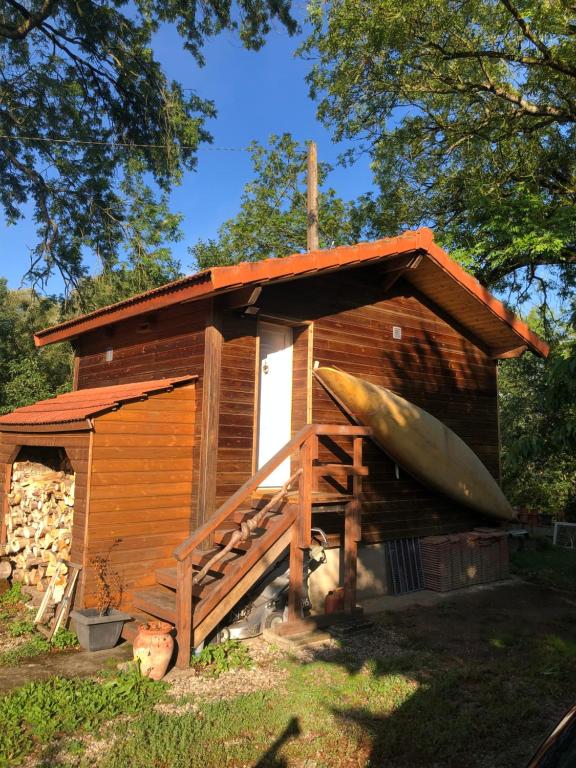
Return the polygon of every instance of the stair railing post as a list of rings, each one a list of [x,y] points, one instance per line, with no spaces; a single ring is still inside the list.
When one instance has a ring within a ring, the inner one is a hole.
[[[176,622],[178,651],[176,664],[177,668],[189,668],[192,649],[193,635],[193,606],[192,602],[193,586],[193,572],[191,558],[186,556],[183,560],[177,562],[176,605]]]
[[[361,511],[362,477],[359,470],[362,466],[363,456],[363,437],[353,437],[353,465],[354,469],[353,478],[353,500],[346,505],[345,514],[344,549],[344,611],[351,612],[356,608],[357,590],[357,565],[358,545],[361,539]]]
[[[317,435],[311,435],[304,443],[300,449],[300,466],[302,470],[299,480],[298,509],[295,523],[293,529],[290,550],[290,577],[289,586],[288,617],[289,621],[295,621],[302,618],[302,608],[304,584],[304,564],[311,545],[312,494],[313,472],[313,460],[317,447]]]

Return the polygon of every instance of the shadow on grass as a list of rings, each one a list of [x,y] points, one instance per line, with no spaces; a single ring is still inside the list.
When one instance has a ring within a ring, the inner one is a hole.
[[[254,766],[254,768],[288,768],[288,761],[283,757],[279,757],[278,752],[287,741],[301,735],[301,729],[298,718],[292,717],[287,726],[282,733],[262,756]]]
[[[335,666],[347,674],[351,687],[356,681],[356,689],[341,690],[327,706],[339,725],[358,745],[358,762],[341,764],[387,768],[417,767],[472,768],[489,765],[493,768],[520,768],[525,765],[541,741],[574,702],[576,682],[576,635],[573,622],[543,620],[541,626],[531,618],[524,627],[519,620],[521,613],[510,610],[508,630],[502,634],[502,617],[495,611],[486,615],[485,621],[457,612],[452,616],[436,614],[434,621],[462,640],[462,648],[455,654],[449,644],[444,650],[432,645],[426,651],[407,642],[405,652],[391,657],[379,656],[378,652],[362,654],[362,639],[357,638],[337,655],[313,654],[309,663],[329,668]]]

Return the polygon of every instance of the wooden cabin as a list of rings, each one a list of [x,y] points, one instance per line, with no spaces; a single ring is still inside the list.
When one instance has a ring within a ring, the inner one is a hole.
[[[496,362],[529,351],[545,357],[547,345],[435,244],[430,230],[423,229],[394,238],[204,271],[37,333],[37,346],[70,340],[75,350],[74,392],[53,401],[59,419],[47,417],[45,403],[0,418],[0,461],[4,463],[4,512],[10,483],[10,465],[19,446],[35,444],[74,446],[82,494],[74,527],[73,555],[86,565],[79,600],[90,604],[93,588],[89,558],[119,540],[111,558],[125,580],[124,602],[127,609],[171,620],[177,627],[180,664],[186,664],[190,653],[282,552],[291,548],[291,618],[299,616],[302,562],[309,547],[311,523],[326,531],[333,552],[331,576],[336,582],[343,567],[348,609],[356,603],[356,588],[386,590],[385,542],[458,531],[493,522],[427,488],[404,473],[370,440],[369,430],[354,424],[314,378],[314,365],[335,366],[397,392],[442,420],[474,450],[497,480],[500,476]],[[62,408],[85,393],[88,404],[78,417]],[[88,409],[91,399],[111,404],[101,415]],[[214,557],[239,530],[235,546],[220,559]],[[246,523],[264,509],[255,535]],[[123,386],[137,385],[133,399],[123,400]]]

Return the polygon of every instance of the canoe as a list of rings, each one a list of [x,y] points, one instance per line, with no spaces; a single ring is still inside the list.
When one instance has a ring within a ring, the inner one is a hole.
[[[466,443],[444,424],[426,411],[387,389],[333,368],[320,366],[315,372],[317,378],[338,403],[359,423],[372,429],[375,442],[403,469],[422,483],[444,494],[459,503],[487,515],[510,521],[515,519],[515,513],[496,481],[482,462]]]

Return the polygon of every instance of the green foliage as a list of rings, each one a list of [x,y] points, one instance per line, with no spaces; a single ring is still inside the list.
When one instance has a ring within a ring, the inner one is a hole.
[[[245,261],[255,261],[271,257],[281,257],[305,250],[307,240],[306,189],[305,185],[307,145],[297,143],[289,133],[279,136],[271,135],[267,148],[254,141],[250,146],[254,178],[243,189],[239,213],[220,227],[217,239],[199,242],[189,249],[199,269]],[[319,163],[319,210],[320,248],[352,243],[360,239],[361,231],[356,222],[354,207],[338,197],[333,189],[324,185],[332,167],[325,163]]]
[[[44,654],[50,652],[51,648],[50,644],[44,637],[39,634],[35,634],[29,639],[15,647],[0,653],[0,667],[5,666],[16,666],[23,660],[33,658]]]
[[[520,301],[530,292],[544,302],[553,290],[572,293],[576,276],[576,128],[576,61],[574,57],[573,7],[562,1],[471,0],[465,3],[382,0],[314,0],[309,9],[312,31],[302,50],[315,61],[309,80],[321,120],[334,131],[335,138],[357,140],[358,151],[369,153],[379,193],[363,197],[361,206],[374,234],[393,234],[405,227],[424,223],[434,226],[443,244],[486,284],[511,291]]]
[[[530,355],[501,362],[499,369],[500,419],[502,442],[502,459],[504,490],[515,505],[538,509],[569,519],[576,515],[576,469],[573,458],[576,444],[576,353],[574,335],[571,326],[558,323],[553,327],[543,328],[534,312],[530,318],[535,329],[547,334],[551,347],[551,355],[548,362]]]
[[[63,319],[111,304],[138,293],[157,287],[181,277],[180,265],[172,256],[169,244],[180,241],[183,235],[180,227],[182,215],[170,213],[168,205],[168,196],[165,192],[156,197],[143,180],[144,167],[142,162],[134,159],[127,163],[126,175],[120,184],[120,188],[127,201],[125,213],[125,235],[123,252],[112,255],[104,264],[101,273],[81,279],[63,309]]]
[[[35,627],[34,622],[24,619],[19,619],[12,622],[8,625],[8,634],[13,637],[20,637],[25,635],[30,634],[35,631]]]
[[[17,666],[21,661],[48,653],[53,650],[60,651],[79,647],[77,636],[71,631],[60,628],[53,638],[49,641],[35,630],[33,624],[31,630],[26,626],[32,623],[23,621],[10,624],[8,628],[8,633],[15,637],[31,635],[29,639],[17,646],[0,653],[0,666]],[[15,626],[17,634],[13,634]]]
[[[95,731],[101,723],[124,714],[139,714],[147,711],[164,696],[164,685],[142,677],[137,673],[118,675],[106,681],[55,678],[46,682],[27,684],[0,698],[0,720],[3,726],[0,735],[0,767],[14,766],[21,763],[37,744],[47,744],[58,734],[72,734],[80,730]]]
[[[24,603],[29,601],[31,598],[22,591],[22,585],[20,582],[14,581],[6,592],[0,595],[0,607],[10,607],[15,606],[19,603]]]
[[[193,657],[191,661],[191,665],[215,677],[230,670],[242,668],[247,669],[252,667],[253,663],[248,648],[238,640],[228,640],[224,642],[205,646],[198,656]]]
[[[51,647],[56,650],[64,650],[72,648],[78,648],[79,646],[77,635],[73,632],[65,628],[61,627],[53,636],[50,642]]]
[[[60,318],[60,305],[54,298],[39,298],[28,290],[9,291],[4,280],[0,278],[0,414],[68,389],[71,378],[71,351],[69,345],[63,344],[38,350],[34,347],[33,334],[37,329],[55,324]]]
[[[214,104],[169,79],[153,54],[153,39],[161,24],[173,25],[198,65],[203,63],[202,49],[206,39],[225,30],[237,30],[245,47],[259,49],[273,22],[278,21],[292,34],[296,29],[288,0],[209,0],[200,4],[176,0],[85,0],[81,3],[34,0],[30,3],[4,2],[0,19],[0,47],[3,64],[0,167],[0,206],[10,224],[22,217],[27,203],[32,203],[38,241],[33,251],[29,276],[40,283],[56,270],[73,286],[84,276],[83,254],[87,249],[98,255],[105,269],[112,267],[120,249],[129,248],[140,234],[131,215],[130,162],[134,160],[161,191],[178,181],[183,171],[195,168],[198,143],[211,140],[203,123],[215,114]],[[58,139],[69,139],[74,142],[58,143]]]

